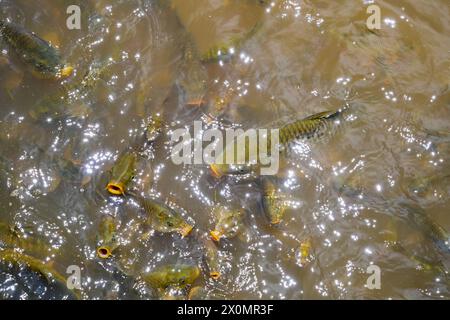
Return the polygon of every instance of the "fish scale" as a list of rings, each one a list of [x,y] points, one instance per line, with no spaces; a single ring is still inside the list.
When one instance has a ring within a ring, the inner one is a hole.
[[[32,67],[34,71],[42,77],[47,78],[57,78],[69,76],[73,72],[73,67],[64,66],[58,50],[49,43],[32,32],[27,31],[23,27],[13,24],[0,21],[0,35],[2,39],[18,56],[23,62]]]

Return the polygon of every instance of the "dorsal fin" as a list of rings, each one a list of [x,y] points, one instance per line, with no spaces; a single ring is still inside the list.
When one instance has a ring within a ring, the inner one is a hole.
[[[339,110],[325,111],[318,113],[314,114],[303,119],[304,120],[312,120],[323,119],[327,119],[332,118],[338,116],[341,112],[342,111],[340,108]]]

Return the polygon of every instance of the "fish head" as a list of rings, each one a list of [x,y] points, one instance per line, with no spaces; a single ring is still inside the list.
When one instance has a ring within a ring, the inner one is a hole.
[[[125,193],[125,186],[123,182],[111,180],[107,185],[106,188],[109,193],[113,195],[118,195],[118,196],[126,194]]]
[[[106,245],[102,245],[98,247],[97,248],[97,256],[102,259],[107,259],[112,256],[113,249],[110,246]]]
[[[189,224],[180,216],[176,214],[168,214],[163,210],[161,210],[158,214],[157,212],[158,219],[162,225],[162,229],[167,232],[178,232],[184,237],[188,236],[191,231],[192,231],[193,227]]]
[[[106,187],[109,193],[113,195],[124,195],[127,187],[130,182],[134,177],[135,172],[135,168],[137,157],[136,153],[132,152],[128,152],[121,156],[116,162],[111,171],[111,178]]]

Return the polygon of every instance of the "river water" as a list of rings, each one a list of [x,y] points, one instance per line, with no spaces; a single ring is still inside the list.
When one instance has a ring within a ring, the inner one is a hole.
[[[59,47],[63,56],[76,70],[70,78],[57,82],[35,78],[4,48],[0,57],[0,223],[14,227],[34,245],[26,253],[48,262],[62,275],[70,265],[80,266],[84,299],[155,299],[154,293],[138,276],[158,266],[178,262],[204,266],[200,236],[213,229],[212,207],[217,204],[245,209],[244,230],[237,238],[221,241],[218,247],[223,277],[216,281],[203,272],[195,284],[204,288],[208,298],[244,299],[448,299],[450,295],[448,239],[436,237],[434,225],[450,231],[450,124],[450,6],[446,0],[376,1],[381,13],[381,28],[370,32],[366,26],[368,1],[338,1],[166,0],[101,1],[0,0],[0,18],[23,26]],[[192,127],[195,120],[202,121],[204,128],[263,128],[349,105],[339,129],[325,139],[301,144],[282,159],[279,173],[268,178],[291,203],[281,224],[271,227],[261,204],[260,177],[214,179],[206,165],[175,165],[171,159],[171,134],[175,128]],[[120,153],[140,143],[146,118],[159,112],[165,120],[164,132],[146,151],[132,184],[144,195],[150,195],[170,204],[196,226],[189,237],[155,233],[145,239],[137,237],[132,223],[144,214],[132,197],[110,197],[105,190],[111,168]],[[57,94],[63,85],[79,82],[88,71],[99,66],[106,70],[86,92],[76,92],[69,102],[65,100],[63,117],[36,120],[30,114],[40,99]],[[22,276],[20,270],[3,266],[0,275],[0,296],[4,298],[59,298],[58,294]],[[116,217],[119,229],[129,235],[111,259],[101,261],[96,255],[98,225],[103,214]],[[81,29],[68,30],[66,7],[78,3],[81,9]],[[380,288],[371,289],[367,287],[369,265],[380,267]],[[306,243],[309,251],[301,256]],[[40,250],[41,244],[52,250]]]

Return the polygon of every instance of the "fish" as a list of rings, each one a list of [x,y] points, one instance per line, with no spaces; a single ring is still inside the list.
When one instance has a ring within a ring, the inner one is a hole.
[[[159,114],[153,114],[148,120],[146,125],[146,129],[145,133],[146,141],[150,143],[154,142],[157,138],[161,135],[164,124],[162,116]]]
[[[274,185],[270,183],[265,183],[264,190],[262,197],[262,201],[264,209],[266,213],[269,217],[271,225],[275,225],[280,224],[284,216],[285,212],[288,207],[284,198],[282,195],[278,195],[277,191]]]
[[[150,284],[153,288],[165,290],[170,287],[175,287],[181,289],[191,286],[194,282],[200,275],[200,271],[199,267],[193,265],[179,264],[170,264],[168,265],[162,266],[155,269],[151,272],[147,274],[143,274],[142,278],[146,283]]]
[[[12,249],[5,249],[0,251],[0,261],[4,263],[15,265],[23,265],[27,266],[30,270],[39,274],[43,276],[49,284],[52,283],[56,283],[63,288],[67,288],[67,279],[48,264],[45,263],[40,260],[28,255],[20,253]],[[72,289],[70,297],[77,300],[81,299],[81,292]]]
[[[444,181],[450,181],[450,174],[445,175],[433,175],[418,177],[412,180],[408,187],[409,192],[419,197],[423,197],[430,196],[435,190],[437,187],[438,189],[441,187],[439,184]]]
[[[200,59],[199,55],[192,41],[189,36],[186,44],[183,58],[183,62],[178,80],[183,90],[185,100],[187,106],[199,107],[203,105],[205,101],[204,100],[207,90],[208,74]]]
[[[0,32],[1,38],[18,57],[22,61],[31,68],[33,74],[42,78],[49,79],[60,79],[68,77],[73,73],[74,68],[62,61],[59,51],[48,42],[44,40],[35,34],[16,24],[0,21]]]
[[[209,274],[212,279],[217,280],[221,277],[220,266],[218,251],[218,249],[215,243],[209,239],[204,239],[205,259],[209,270]]]
[[[321,112],[310,116],[303,119],[291,122],[279,128],[279,143],[277,147],[280,151],[287,150],[290,144],[300,140],[308,140],[321,137],[328,131],[330,131],[337,120],[345,108],[337,110]],[[216,158],[210,166],[211,172],[214,177],[220,178],[226,175],[242,175],[257,171],[259,167],[259,160],[255,163],[249,163],[251,158],[249,152],[249,144],[248,139],[245,139],[245,146],[239,146],[233,141],[227,144],[222,152]],[[244,159],[236,159],[235,164],[227,164],[221,163],[227,158],[226,154],[232,154],[234,147],[234,155],[237,154],[238,147],[244,147]],[[267,151],[271,150],[271,136],[267,136]],[[259,142],[256,151],[259,152]],[[238,136],[237,141],[240,141]]]
[[[99,227],[97,252],[97,256],[102,259],[107,259],[112,256],[114,250],[118,248],[119,244],[117,237],[117,223],[115,218],[109,215],[104,215],[101,220]]]
[[[82,79],[68,85],[64,85],[54,93],[40,99],[29,113],[31,117],[35,120],[54,118],[57,119],[66,116],[73,115],[76,104],[83,97],[87,96],[97,85],[102,78],[109,72],[110,62],[102,63],[93,63]]]
[[[56,253],[58,249],[52,246],[40,237],[32,236],[24,236],[18,228],[12,227],[8,224],[0,223],[0,243],[6,248],[23,250],[30,254],[37,255],[41,257],[46,257]]]
[[[178,232],[183,238],[189,235],[193,228],[194,227],[187,223],[181,215],[173,209],[157,200],[143,197],[135,194],[131,194],[138,202],[148,215],[146,222],[146,224],[151,226],[155,230],[162,233],[169,233]]]
[[[305,266],[309,261],[310,263],[311,255],[311,243],[310,239],[305,239],[307,240],[302,241],[296,253],[297,261],[297,262],[299,266]]]
[[[424,234],[436,247],[439,251],[448,254],[450,253],[450,233],[431,217],[429,215],[423,208],[410,201],[401,201],[398,205],[402,213],[407,215],[414,226]]]
[[[392,247],[393,250],[399,253],[404,255],[416,264],[418,269],[422,270],[426,272],[430,272],[435,271],[441,274],[446,275],[447,273],[446,268],[442,262],[438,260],[431,261],[430,259],[423,258],[416,254],[410,252],[404,247],[399,243],[395,243]]]
[[[206,63],[215,62],[220,59],[229,58],[243,46],[245,42],[255,35],[264,22],[264,8],[258,1],[225,1],[218,3],[212,3],[207,0],[170,0],[170,6],[174,11],[180,23],[188,33],[198,52],[202,62]],[[219,15],[226,18],[215,21],[210,18]],[[200,11],[194,9],[201,8]],[[239,15],[239,19],[234,18]],[[205,29],[205,26],[211,26]]]
[[[111,177],[106,187],[107,191],[111,194],[120,196],[125,194],[128,186],[135,174],[136,168],[137,157],[137,153],[133,151],[128,151],[123,154],[118,158],[113,167],[111,171]]]
[[[235,237],[242,231],[243,227],[243,223],[244,211],[239,209],[237,210],[230,210],[222,206],[218,206],[213,209],[213,213],[217,218],[217,222],[214,229],[210,233],[211,237],[214,241],[218,241],[222,238],[230,239]]]

